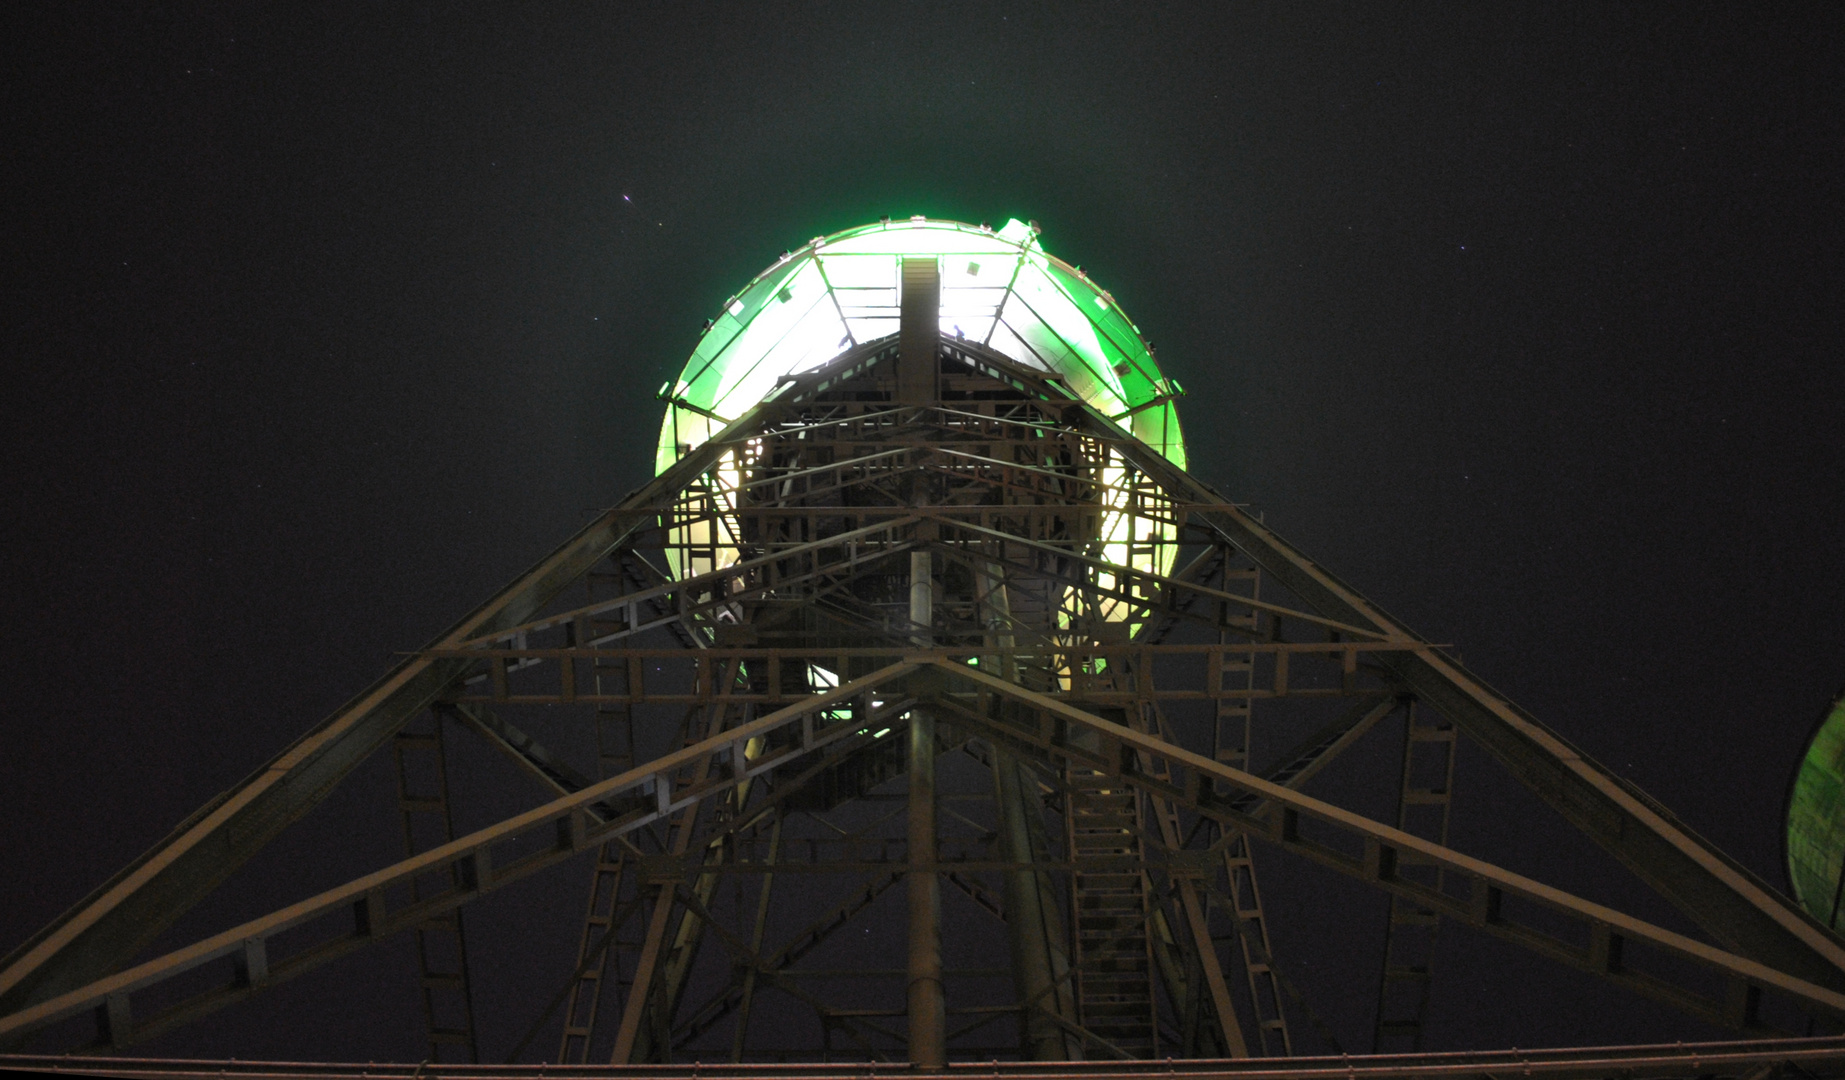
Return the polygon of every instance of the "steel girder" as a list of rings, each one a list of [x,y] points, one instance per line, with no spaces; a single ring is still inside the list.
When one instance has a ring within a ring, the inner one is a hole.
[[[1515,777],[1674,904],[1706,932],[1735,951],[1819,985],[1845,991],[1845,944],[1783,895],[1689,829],[1671,813],[1501,695],[1443,651],[1430,647],[1392,654],[1382,661],[1407,687],[1492,753]],[[1226,498],[1144,446],[1116,435],[1106,417],[1075,403],[1065,415],[1080,415],[1083,427],[1115,436],[1125,457],[1191,506],[1192,514],[1322,614],[1389,639],[1416,639],[1413,633]]]
[[[103,976],[129,959],[284,828],[304,814],[470,666],[465,660],[422,654],[406,657],[390,672],[246,778],[196,812],[160,842],[0,961],[0,1015],[12,1012]],[[628,496],[432,642],[434,648],[454,646],[530,618],[563,589],[670,506],[683,487],[710,468],[740,438],[782,412],[783,404],[864,368],[874,354],[859,350],[780,388],[710,442]]]
[[[1107,721],[1065,703],[961,665],[930,660],[954,681],[973,683],[977,705],[956,710],[996,738],[1116,772],[1129,783],[1316,861],[1499,936],[1723,1025],[1757,1028],[1764,992],[1782,993],[1834,1019],[1845,1019],[1845,996],[1763,964],[1666,930],[1219,763],[1168,742]],[[1722,975],[1724,996],[1712,999],[1639,967],[1629,945],[1644,945]],[[1588,946],[1577,948],[1534,922],[1518,919],[1507,902],[1515,898],[1548,908],[1579,923]],[[1411,860],[1440,869],[1460,885],[1437,890],[1400,872]],[[1270,805],[1260,817],[1253,817],[1211,791],[1215,781]],[[1129,756],[1163,762],[1172,777],[1159,778]],[[1170,851],[1176,875],[1189,876],[1185,849]],[[1028,707],[1027,713],[1010,715],[991,703],[1011,701]]]
[[[1613,1075],[1634,1080],[1694,1080],[1719,1077],[1762,1078],[1791,1075],[1827,1078],[1845,1077],[1845,1037],[1762,1040],[1363,1056],[1339,1055],[1278,1061],[1173,1060],[1137,1062],[964,1062],[937,1073],[905,1073],[910,1076],[955,1077],[991,1076],[1015,1080],[1124,1080],[1180,1076],[1235,1077],[1239,1080],[1446,1080],[1455,1076],[1490,1077],[1516,1075],[1541,1080],[1602,1080]],[[224,1060],[205,1061],[40,1055],[0,1055],[0,1067],[53,1075],[134,1077],[140,1080],[438,1080],[541,1080],[558,1075],[554,1066],[541,1065],[481,1067],[424,1063],[315,1063]],[[786,1075],[785,1066],[707,1063],[650,1066],[647,1075],[688,1080],[768,1080]],[[819,1080],[860,1080],[877,1072],[862,1062],[804,1064],[801,1075]]]
[[[787,968],[798,942],[772,953],[713,914],[704,883],[732,874],[868,874],[873,884],[922,866],[978,897],[977,873],[1000,873],[1021,894],[1034,878],[1076,870],[1079,857],[1012,840],[999,852],[959,840],[925,853],[886,838],[807,843],[805,855],[759,830],[828,769],[926,709],[940,721],[944,749],[967,746],[991,763],[1016,762],[1013,814],[1040,797],[1069,799],[1075,770],[1146,798],[1158,821],[1132,842],[1153,906],[1140,933],[1163,927],[1173,940],[1152,948],[1170,994],[1203,1006],[1231,1051],[1243,1040],[1208,931],[1211,905],[1226,902],[1212,867],[1230,841],[1271,843],[1449,917],[1714,1021],[1750,1030],[1768,1025],[1762,1002],[1779,998],[1812,1015],[1845,1019],[1845,952],[1765,886],[1203,485],[1033,373],[944,341],[971,375],[944,367],[937,391],[987,380],[1012,388],[1024,404],[854,405],[896,350],[876,342],[794,382],[602,518],[10,956],[0,974],[0,1044],[86,1010],[97,1013],[103,1041],[127,1046],[605,844],[627,845],[649,890],[653,958],[670,991],[627,1000],[617,1046],[632,1048],[650,1031],[659,1054],[746,1004],[758,983],[806,1001]],[[488,740],[551,794],[542,806],[183,949],[116,971],[156,933],[432,701]],[[1727,947],[1713,948],[1303,794],[1298,787],[1406,697],[1447,716]],[[674,706],[708,710],[707,736],[593,784],[488,705]],[[1159,703],[1296,702],[1356,699],[1262,775],[1197,753],[1142,721]],[[1174,575],[1105,559],[1094,514],[1127,504],[1167,545],[1184,535],[1232,548],[1306,602],[1305,610],[1211,586],[1213,555]],[[676,581],[636,580],[615,597],[559,608],[559,591],[617,552],[640,561],[639,542],[713,564]],[[1056,1001],[1076,972],[1053,964],[1009,1009],[1040,1020],[1030,1038],[1125,1053]],[[935,559],[964,577],[928,610],[929,640],[915,640],[917,604],[857,588]],[[739,967],[738,980],[675,1021],[696,947],[708,929]],[[228,969],[225,984],[142,1018],[133,997],[211,964]],[[836,456],[719,474],[750,445],[791,446],[830,445]],[[891,1034],[874,1010],[834,1010],[844,1031],[867,1047]],[[1648,966],[1648,954],[1666,955],[1720,981],[1715,997]],[[633,840],[677,816],[683,823],[665,855],[644,855]],[[857,892],[807,933],[816,942],[877,897]],[[1525,913],[1540,907],[1569,922],[1587,945],[1558,940]],[[677,630],[692,651],[630,647],[648,629]],[[408,882],[434,871],[453,887],[406,901]],[[726,823],[698,824],[697,809],[720,798],[737,811]],[[1178,624],[1211,631],[1215,644],[1160,641]],[[691,666],[687,681],[646,672],[677,657]],[[718,566],[718,535],[737,546],[738,560]],[[1129,468],[1111,481],[1096,463],[1106,458]],[[669,925],[686,950],[667,959]],[[1116,633],[1121,624],[1146,627],[1138,641]],[[821,668],[842,685],[812,685]]]
[[[108,1032],[125,1045],[312,969],[391,931],[458,907],[511,882],[731,789],[738,783],[853,735],[866,724],[895,719],[917,702],[931,702],[1021,755],[1046,763],[1073,761],[1115,772],[1124,782],[1486,931],[1719,1023],[1755,1029],[1763,994],[1778,994],[1834,1019],[1845,1019],[1845,995],[1589,902],[1236,769],[959,663],[930,658],[900,663],[692,746],[274,913],[0,1020],[0,1038],[11,1038],[65,1018],[98,1009],[134,1026]],[[126,997],[213,961],[264,977],[244,976],[139,1024],[126,1006]],[[1722,1000],[1708,999],[1637,967],[1635,946],[1649,947],[1721,976],[1727,989]],[[1586,927],[1587,949],[1574,948],[1515,915],[1513,899],[1561,913]],[[456,886],[401,908],[391,906],[390,892],[423,874],[456,868]],[[268,955],[272,937],[334,915],[320,940],[284,957]],[[746,739],[785,729],[801,733],[797,748],[748,762],[739,748]],[[1405,855],[1443,869],[1457,886],[1439,893],[1395,872]],[[1196,879],[1201,869],[1194,852],[1178,848],[1149,864],[1177,880]],[[1212,794],[1214,783],[1259,798],[1268,811],[1257,818],[1234,808],[1235,800]],[[706,763],[708,779],[696,789],[675,789],[670,777],[678,767]],[[597,822],[585,811],[601,801],[630,808],[613,821]],[[828,862],[815,870],[890,869],[893,863]],[[856,702],[862,711],[827,723],[822,715]],[[1169,778],[1158,777],[1135,758],[1164,762]],[[868,706],[874,690],[893,693],[880,709]],[[686,862],[677,873],[692,876],[705,868]],[[530,837],[552,838],[534,849]]]
[[[32,1030],[100,1006],[109,1020],[104,1036],[111,1043],[124,1045],[166,1030],[317,967],[395,931],[458,908],[506,884],[584,852],[605,840],[637,831],[746,780],[856,734],[854,721],[817,719],[816,715],[852,702],[922,667],[897,663],[870,676],[700,742],[476,832],[189,946],[0,1018],[0,1039],[9,1041]],[[225,986],[199,995],[144,1021],[133,1017],[127,996],[214,961],[230,962],[236,974]],[[799,733],[796,749],[745,761],[742,746],[749,738],[784,729]],[[409,903],[393,902],[421,875],[451,871],[454,885]],[[284,932],[314,925],[318,939],[285,957],[271,955],[270,940]],[[895,696],[880,708],[863,707],[858,723],[898,717],[915,699]],[[718,765],[696,788],[677,789],[672,778],[682,766]],[[623,808],[619,816],[603,822],[592,811],[607,802]],[[524,840],[510,858],[501,848]]]

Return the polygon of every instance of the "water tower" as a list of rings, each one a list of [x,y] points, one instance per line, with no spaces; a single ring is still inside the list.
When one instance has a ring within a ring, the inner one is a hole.
[[[928,1071],[967,1062],[1135,1063],[1325,1052],[1340,1036],[1315,1023],[1312,982],[1291,978],[1256,860],[1318,865],[1385,898],[1375,949],[1350,980],[1377,1002],[1353,1051],[1424,1051],[1438,941],[1493,939],[1753,1038],[1836,1030],[1845,1013],[1845,945],[1821,923],[1796,858],[1801,909],[1189,472],[1174,383],[1117,300],[1082,270],[1045,252],[1034,224],[981,226],[911,217],[819,237],[780,258],[720,306],[680,375],[667,383],[653,478],[119,873],[0,963],[0,1046],[118,1053],[398,934],[415,937],[427,1051],[432,1076],[470,1063],[893,1062]],[[404,859],[183,947],[147,956],[160,933],[375,754],[390,757],[398,799],[377,827],[402,833]],[[1684,915],[1695,934],[1667,929],[1450,848],[1457,746],[1467,740],[1501,768],[1482,784],[1523,785]],[[573,952],[555,957],[553,986],[523,1002],[516,1042],[483,1047],[467,914],[505,887],[538,874],[581,897]],[[497,749],[530,787],[527,809],[462,834],[446,761],[458,738]],[[1622,1051],[1629,1075],[1838,1064],[1839,1043]],[[1367,816],[1313,782],[1359,747],[1389,779],[1393,812]],[[1474,1070],[1592,1074],[1611,1050],[1475,1059]],[[1406,1076],[1436,1059],[1388,1058]]]

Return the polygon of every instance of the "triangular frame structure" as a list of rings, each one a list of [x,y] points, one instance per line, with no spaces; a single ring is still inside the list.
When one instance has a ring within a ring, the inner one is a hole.
[[[918,1064],[940,1065],[956,1048],[944,1026],[940,950],[917,925],[947,879],[1009,921],[1017,967],[1021,1057],[1283,1054],[1291,1046],[1249,860],[1249,840],[1294,852],[1392,894],[1392,928],[1461,922],[1720,1024],[1761,1033],[1785,1016],[1845,1022],[1845,944],[1767,884],[1219,495],[1045,375],[911,319],[906,294],[904,332],[791,378],[165,838],[0,963],[0,1048],[76,1016],[96,1016],[96,1044],[124,1048],[404,929],[427,927],[513,880],[588,853],[651,919],[615,1029],[615,1061],[669,1057],[691,956],[672,952],[699,925],[733,958],[738,978],[698,1016],[740,1013],[738,1058],[754,985],[775,985],[788,957],[713,914],[698,883],[715,873],[713,852],[780,843],[759,808],[823,787],[845,797],[901,775],[910,785],[909,852],[827,916],[842,922],[900,880],[908,884],[912,927],[905,1049]],[[182,949],[135,963],[158,935],[375,752],[403,743],[408,724],[431,709],[493,741],[551,791],[543,805]],[[1302,792],[1299,785],[1375,723],[1415,703],[1408,738],[1438,745],[1464,734],[1711,937],[1699,942],[1446,848],[1445,786],[1416,789],[1444,809],[1436,835],[1375,821]],[[618,710],[655,700],[688,707],[681,747],[640,761],[605,751],[603,778],[583,777],[492,712],[493,703],[601,703]],[[1244,741],[1189,747],[1161,713],[1189,701],[1247,721],[1250,705],[1318,695],[1348,699],[1352,706],[1260,774]],[[847,599],[851,582],[873,578],[909,597],[894,619],[882,593],[853,609],[884,628],[855,647],[810,631],[806,648],[760,644],[751,605],[790,594]],[[933,758],[957,746],[979,756],[995,773],[997,818],[983,852],[951,858],[935,835]],[[561,1055],[583,1061],[618,918],[593,906],[566,1004]],[[564,590],[634,553],[641,541],[705,549],[707,569],[679,579],[639,572],[590,604],[563,604]],[[690,684],[649,690],[631,638],[663,626],[684,636]],[[220,987],[146,1012],[138,1000],[186,971],[223,966]],[[1090,946],[1084,880],[1132,879]],[[1118,553],[1137,542],[1191,545],[1199,556],[1169,575]],[[1230,560],[1301,599],[1294,609],[1233,587]],[[1422,988],[1388,1034],[1420,1038],[1427,975],[1398,964]],[[863,1053],[893,1055],[888,1025],[844,1020]],[[1068,838],[1054,857],[1039,807],[1060,799]],[[1162,522],[1166,532],[1106,536],[1108,514]],[[1187,645],[1164,640],[1184,620],[1214,635]],[[1212,919],[1232,921],[1238,946],[1220,955]],[[1054,864],[1078,884],[1060,903],[1045,868]],[[652,852],[631,839],[669,823],[673,832]],[[1139,1010],[1131,1020],[1103,1016],[1110,994]],[[1239,950],[1250,987],[1233,993],[1227,975]],[[1027,594],[1051,597],[1033,615],[1009,607]],[[1175,689],[1174,664],[1204,674]],[[276,935],[306,929],[283,956]],[[1004,899],[970,878],[999,877]],[[725,799],[722,821],[699,813]]]

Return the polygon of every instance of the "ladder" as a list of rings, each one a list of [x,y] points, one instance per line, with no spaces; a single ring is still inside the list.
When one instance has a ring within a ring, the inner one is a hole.
[[[578,969],[567,997],[558,1061],[565,1064],[588,1064],[603,984],[612,976],[619,985],[624,985],[615,942],[603,940],[618,931],[614,918],[617,909],[627,862],[620,847],[614,843],[605,843],[598,851],[578,953]]]
[[[1137,792],[1118,778],[1093,769],[1074,767],[1065,775],[1068,786],[1065,820],[1067,849],[1072,863],[1072,939],[1079,1024],[1132,1058],[1152,1058],[1157,1050],[1157,1006],[1152,984],[1153,964],[1149,931],[1151,904],[1147,879],[1142,869],[1141,814]]]
[[[1401,895],[1391,895],[1373,1041],[1373,1052],[1421,1051],[1430,994],[1434,953],[1440,922],[1439,913]],[[1409,704],[1403,754],[1397,828],[1446,847],[1450,822],[1455,759],[1456,729],[1444,720],[1426,721],[1414,701]],[[1398,872],[1440,892],[1444,872],[1407,852],[1400,853]]]
[[[477,1064],[478,1058],[462,909],[458,909],[417,922],[415,932],[430,1062],[459,1061]],[[413,856],[454,839],[447,780],[441,716],[432,710],[420,714],[392,737],[406,856]],[[427,883],[421,877],[411,881],[412,904],[422,899]],[[450,876],[460,872],[451,865]]]
[[[623,845],[612,841],[599,846],[592,874],[572,984],[567,993],[557,1061],[564,1064],[588,1064],[604,983],[612,979],[620,990],[625,986],[617,941],[611,938],[620,929],[615,923],[628,862]],[[631,707],[625,704],[598,704],[594,718],[599,779],[608,779],[632,768],[635,762]],[[599,697],[626,692],[628,676],[625,662],[596,659],[593,668],[594,690]],[[591,600],[596,599],[596,585],[617,580],[632,589],[644,585],[636,568],[624,563],[615,574],[592,576],[590,583]]]
[[[1272,964],[1272,954],[1252,854],[1247,837],[1238,834],[1224,851],[1224,863],[1230,882],[1230,910],[1236,921],[1236,934],[1247,978],[1255,1023],[1263,1056],[1292,1056],[1293,1050],[1291,1036],[1281,1005],[1281,988]]]
[[[1235,834],[1223,850],[1223,862],[1229,885],[1231,913],[1235,921],[1235,936],[1243,962],[1255,1026],[1263,1056],[1293,1055],[1292,1039],[1281,1003],[1281,987],[1272,963],[1272,952],[1251,847],[1246,835]],[[1254,652],[1237,657],[1227,651],[1217,678],[1226,690],[1233,686],[1246,692],[1238,698],[1217,698],[1213,757],[1219,762],[1244,771],[1253,771],[1250,750],[1253,734],[1252,692],[1255,685]],[[1246,585],[1251,599],[1260,599],[1260,568],[1233,569],[1224,558],[1220,578],[1222,591],[1231,592],[1239,585]],[[1225,601],[1219,613],[1219,642],[1229,642],[1231,625],[1255,634],[1260,616],[1252,610],[1246,617],[1231,614]]]

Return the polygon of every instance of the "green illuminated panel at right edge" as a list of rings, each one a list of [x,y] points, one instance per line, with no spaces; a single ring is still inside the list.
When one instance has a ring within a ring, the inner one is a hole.
[[[1845,865],[1845,697],[1841,697],[1832,707],[1816,733],[1797,771],[1789,801],[1786,830],[1788,870],[1795,897],[1809,913],[1836,930],[1841,924],[1841,872]]]

